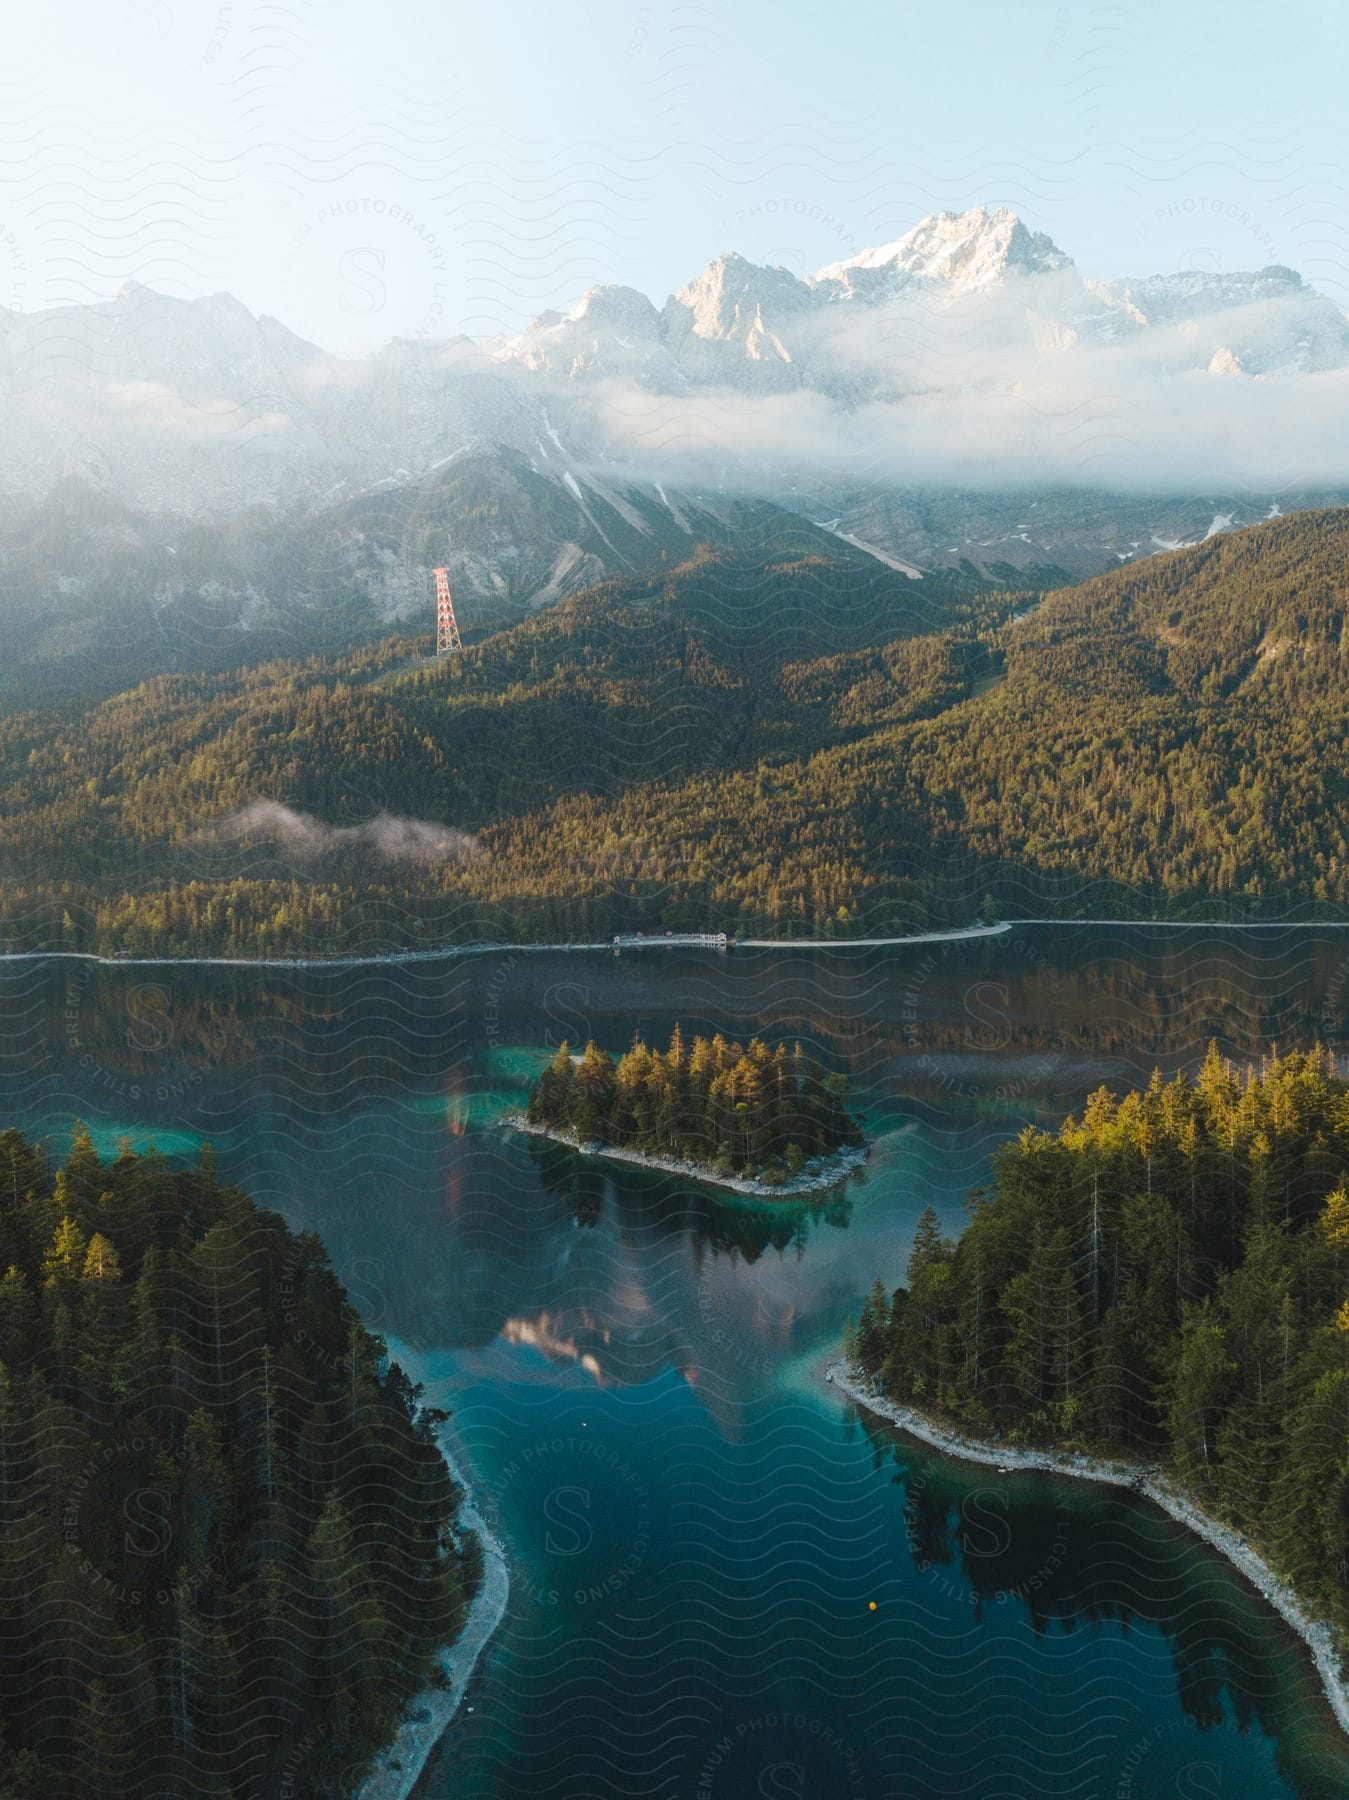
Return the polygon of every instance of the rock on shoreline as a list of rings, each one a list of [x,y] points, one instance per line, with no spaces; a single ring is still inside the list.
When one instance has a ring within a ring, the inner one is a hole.
[[[414,1697],[393,1741],[377,1756],[356,1795],[356,1800],[408,1800],[435,1748],[458,1712],[476,1665],[504,1617],[509,1591],[509,1570],[502,1545],[482,1515],[442,1432],[439,1439],[442,1454],[455,1482],[466,1494],[458,1515],[461,1535],[478,1537],[483,1556],[482,1579],[472,1601],[462,1634],[440,1652],[439,1666],[447,1685],[432,1684]]]
[[[1226,1557],[1308,1646],[1330,1707],[1342,1729],[1349,1734],[1349,1683],[1334,1632],[1326,1622],[1310,1617],[1294,1593],[1241,1534],[1206,1515],[1190,1499],[1165,1482],[1156,1468],[1129,1462],[1009,1446],[965,1436],[942,1426],[921,1412],[892,1401],[854,1366],[841,1357],[827,1366],[823,1378],[858,1405],[947,1456],[1004,1470],[1036,1470],[1135,1489]]]
[[[853,1169],[864,1166],[869,1154],[868,1146],[845,1146],[823,1158],[817,1158],[804,1165],[799,1175],[773,1187],[755,1179],[719,1175],[709,1167],[693,1160],[661,1156],[614,1146],[601,1139],[583,1140],[558,1128],[533,1123],[521,1112],[502,1115],[499,1125],[553,1141],[579,1153],[597,1156],[650,1170],[683,1176],[709,1186],[760,1199],[775,1200],[828,1191],[839,1186]]]

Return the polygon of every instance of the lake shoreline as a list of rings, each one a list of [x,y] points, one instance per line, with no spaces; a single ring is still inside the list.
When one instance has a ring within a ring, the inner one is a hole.
[[[899,946],[1005,935],[1017,925],[1070,921],[1025,921],[943,928],[900,936],[828,940],[800,939],[729,939],[723,947],[710,944],[705,933],[696,938],[656,936],[623,941],[618,947],[610,940],[479,941],[426,948],[347,954],[298,954],[290,956],[206,955],[161,955],[57,949],[0,952],[0,964],[53,960],[77,961],[108,967],[197,967],[301,969],[403,966],[435,961],[495,955],[602,952],[612,954],[664,949],[701,950],[720,956],[734,949],[802,949]]]
[[[804,1165],[801,1174],[773,1187],[754,1179],[719,1175],[709,1166],[687,1159],[659,1156],[646,1152],[622,1149],[599,1139],[583,1140],[559,1128],[531,1123],[523,1112],[503,1115],[497,1123],[503,1127],[554,1142],[578,1154],[594,1156],[660,1173],[672,1174],[745,1197],[765,1200],[798,1199],[838,1189],[852,1171],[863,1166],[869,1157],[869,1145],[848,1146]]]
[[[1293,1590],[1276,1576],[1255,1548],[1239,1533],[1207,1515],[1184,1494],[1165,1483],[1157,1466],[1089,1456],[1085,1451],[1069,1454],[1001,1445],[952,1430],[917,1409],[900,1404],[878,1390],[845,1358],[836,1358],[824,1369],[824,1380],[853,1402],[947,1457],[1007,1471],[1039,1471],[1129,1488],[1145,1497],[1224,1556],[1282,1617],[1309,1650],[1329,1706],[1342,1730],[1349,1735],[1349,1677],[1331,1627],[1306,1611]]]
[[[465,1496],[459,1511],[460,1535],[476,1537],[482,1550],[482,1575],[459,1638],[439,1651],[437,1667],[448,1685],[433,1680],[409,1702],[394,1739],[376,1756],[354,1800],[409,1800],[432,1756],[460,1710],[476,1668],[503,1619],[509,1595],[509,1566],[502,1544],[482,1514],[463,1471],[441,1430],[437,1440],[450,1474]]]
[[[724,949],[657,936],[621,945],[622,953],[664,949],[701,949],[712,955],[726,955],[736,950],[846,950],[897,947],[1001,937],[1016,929],[1093,927],[1250,932],[1301,930],[1349,931],[1349,919],[1228,920],[1135,918],[1035,918],[1012,919],[992,924],[942,928],[893,936],[819,939],[795,938],[729,938]],[[0,965],[59,960],[76,961],[107,967],[196,967],[306,969],[388,967],[493,955],[614,952],[613,940],[588,942],[560,940],[518,942],[486,941],[357,954],[271,956],[225,955],[134,955],[112,952],[45,949],[0,952]]]

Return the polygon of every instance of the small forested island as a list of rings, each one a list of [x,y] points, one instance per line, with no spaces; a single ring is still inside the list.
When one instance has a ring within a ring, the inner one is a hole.
[[[846,1110],[847,1084],[843,1074],[825,1074],[797,1045],[772,1049],[757,1036],[746,1045],[717,1036],[695,1038],[688,1047],[677,1024],[664,1051],[652,1050],[639,1039],[618,1061],[591,1042],[578,1057],[564,1041],[532,1091],[523,1120],[511,1121],[587,1149],[643,1161],[749,1192],[768,1190],[803,1192],[835,1186],[864,1156],[862,1131]]]
[[[1349,1086],[1323,1050],[1285,1055],[1239,1073],[1212,1048],[1196,1080],[1181,1076],[1117,1098],[1102,1088],[1055,1135],[1031,1128],[997,1154],[992,1189],[973,1196],[970,1221],[958,1241],[945,1240],[931,1208],[922,1216],[903,1286],[890,1295],[878,1279],[848,1340],[850,1360],[921,1426],[927,1419],[970,1436],[931,1438],[952,1449],[994,1437],[1010,1464],[1027,1444],[1125,1458],[1148,1474],[1148,1490],[1202,1527],[1213,1520],[1241,1535],[1330,1631],[1330,1645],[1342,1656],[1349,1628]],[[1220,1529],[1204,1533],[1240,1561],[1241,1543]],[[1334,1699],[1334,1667],[1321,1663]]]
[[[5,1623],[0,1658],[0,1792],[9,1800],[142,1793],[317,1796],[352,1791],[363,1766],[392,1736],[407,1699],[426,1684],[435,1652],[460,1632],[475,1571],[452,1535],[461,1497],[435,1439],[444,1414],[419,1406],[419,1393],[350,1310],[321,1244],[218,1180],[209,1152],[194,1171],[125,1147],[106,1165],[80,1130],[65,1166],[53,1173],[39,1149],[13,1130],[0,1133],[0,1602]]]

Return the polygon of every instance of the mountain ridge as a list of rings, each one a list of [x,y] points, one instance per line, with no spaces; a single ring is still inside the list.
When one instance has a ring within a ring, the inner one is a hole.
[[[446,563],[469,618],[500,619],[502,603],[544,603],[650,560],[637,539],[696,538],[695,516],[766,505],[818,525],[883,560],[1045,587],[1266,515],[1349,498],[1338,424],[1349,396],[1349,322],[1334,304],[1282,265],[1247,273],[1201,270],[1117,281],[1082,276],[1066,253],[1007,208],[932,215],[898,238],[804,276],[725,251],[659,306],[634,288],[602,283],[507,340],[398,338],[368,357],[342,360],[224,292],[187,301],[132,283],[114,300],[0,319],[0,381],[9,427],[0,444],[0,624],[108,587],[110,571],[148,607],[164,578],[162,547],[195,530],[260,531],[275,563],[307,538],[328,563],[304,570],[299,588],[326,590],[345,509],[367,501],[403,527],[381,550],[408,599],[373,597],[384,621],[411,610],[427,565]],[[74,476],[128,515],[126,533],[51,541],[34,567],[32,509]],[[426,538],[426,494],[449,469],[462,502],[438,510],[439,544]],[[192,604],[211,606],[214,577],[206,570]],[[148,544],[139,565],[128,553],[132,538]]]
[[[1083,278],[1066,252],[1007,208],[931,215],[897,239],[830,264],[807,277],[726,250],[659,305],[632,287],[597,283],[565,310],[541,313],[525,331],[501,340],[396,339],[365,358],[339,358],[223,291],[188,301],[130,282],[115,299],[5,317],[0,342],[0,380],[10,402],[11,430],[0,450],[0,493],[31,496],[60,471],[56,443],[116,448],[124,496],[137,504],[194,495],[219,510],[259,500],[315,499],[338,478],[363,482],[424,473],[440,458],[477,443],[537,457],[564,422],[574,439],[573,464],[592,464],[615,455],[578,399],[587,381],[631,380],[641,389],[677,397],[720,386],[756,397],[797,388],[840,402],[902,402],[926,386],[922,333],[940,330],[940,309],[1009,299],[1008,317],[990,321],[1027,370],[1075,344],[1108,343],[1174,327],[1194,342],[1166,345],[1170,373],[1204,372],[1224,350],[1226,371],[1250,375],[1349,369],[1349,320],[1295,272],[1280,265],[1249,272],[1194,270],[1145,277]],[[874,317],[890,304],[920,308],[912,344],[840,343],[841,322]],[[1254,308],[1261,317],[1234,318],[1227,332],[1207,334],[1200,320]],[[156,431],[173,452],[155,457],[144,439]]]

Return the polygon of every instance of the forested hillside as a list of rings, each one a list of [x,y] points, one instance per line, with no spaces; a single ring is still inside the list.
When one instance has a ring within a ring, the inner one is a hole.
[[[419,1410],[417,1393],[347,1306],[321,1245],[218,1181],[209,1157],[192,1173],[125,1149],[106,1165],[80,1130],[64,1168],[52,1172],[39,1150],[11,1129],[0,1139],[0,1549],[0,1791],[10,1800],[87,1800],[88,1795],[209,1794],[248,1800],[275,1792],[277,1770],[295,1797],[341,1793],[393,1731],[407,1698],[425,1682],[434,1652],[462,1628],[467,1572],[450,1541],[460,1497],[434,1439],[440,1414]]]
[[[1349,766],[1345,766],[1345,596],[1349,591],[1349,514],[1302,513],[1141,563],[1046,599],[971,591],[856,560],[810,556],[768,564],[709,550],[655,582],[605,583],[473,648],[453,664],[416,660],[414,645],[395,639],[343,657],[157,680],[90,708],[22,710],[0,719],[0,935],[10,946],[63,944],[135,951],[373,949],[478,938],[601,938],[616,930],[726,928],[781,935],[848,935],[967,921],[979,910],[1252,918],[1341,914],[1349,900]]]
[[[1319,1051],[1273,1059],[1261,1069],[1237,1072],[1214,1049],[1194,1082],[1182,1077],[1116,1098],[1102,1089],[1056,1136],[1030,1128],[996,1157],[992,1190],[973,1197],[969,1223],[957,1242],[946,1241],[930,1208],[920,1223],[903,1286],[890,1293],[879,1279],[863,1306],[851,1348],[894,1397],[1020,1442],[1076,1443],[1165,1460],[1204,1508],[1247,1532],[1319,1611],[1349,1630],[1349,1085]]]

